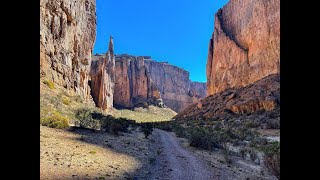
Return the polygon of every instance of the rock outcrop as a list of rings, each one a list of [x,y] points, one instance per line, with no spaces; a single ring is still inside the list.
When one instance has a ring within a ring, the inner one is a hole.
[[[228,4],[218,11],[215,15],[214,31],[209,44],[209,51],[207,65],[207,94],[211,95],[233,87],[242,87],[254,82],[271,74],[275,74],[280,72],[280,0],[230,0]]]
[[[90,74],[91,80],[89,84],[90,84],[91,88],[91,94],[96,106],[104,110],[109,109],[113,107],[114,81],[115,81],[115,63],[114,48],[113,41],[112,37],[110,37],[109,48],[105,56],[97,56],[95,60],[92,61]]]
[[[173,118],[177,120],[206,120],[219,119],[223,120],[227,119],[227,116],[237,117],[240,115],[248,114],[258,112],[258,111],[263,112],[273,111],[280,116],[280,74],[273,74],[275,75],[270,75],[262,79],[244,87],[236,88],[232,88],[219,93],[214,94],[202,99],[196,104],[190,106]]]
[[[95,41],[96,33],[96,4],[95,0],[85,0],[81,1],[73,0],[41,0],[40,3],[40,77],[47,79],[70,90],[81,96],[86,100],[90,99],[90,88],[88,84],[92,50]]]

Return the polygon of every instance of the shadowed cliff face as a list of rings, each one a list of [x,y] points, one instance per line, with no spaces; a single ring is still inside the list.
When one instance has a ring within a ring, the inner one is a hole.
[[[209,51],[207,65],[207,93],[210,95],[220,92],[228,88],[237,87],[242,87],[247,85],[271,74],[280,73],[280,0],[230,0],[230,2],[217,12],[215,16],[214,31],[212,38],[209,43]]]
[[[201,98],[205,97],[205,83],[194,83],[190,81],[189,76],[189,72],[182,69],[178,67],[170,65],[166,63],[161,63],[151,60],[145,60],[145,64],[152,79],[157,86],[161,94],[164,104],[172,109],[177,112],[180,112],[190,105],[197,102]]]
[[[95,0],[75,1],[77,0],[41,0],[40,3],[40,74],[41,78],[47,79],[72,91],[80,95],[87,100],[90,99],[90,89],[88,84],[91,61],[91,55],[96,35],[96,5]]]

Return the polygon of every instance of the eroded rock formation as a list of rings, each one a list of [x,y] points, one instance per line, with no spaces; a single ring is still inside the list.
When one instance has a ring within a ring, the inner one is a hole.
[[[73,0],[41,0],[40,3],[40,76],[66,88],[80,95],[86,99],[90,99],[90,88],[88,84],[92,50],[95,41],[96,33],[96,4],[95,0],[85,0],[81,1]]]
[[[280,74],[273,74],[275,75],[270,75],[262,79],[244,87],[238,88],[232,88],[219,93],[214,94],[202,99],[196,104],[190,106],[180,113],[174,118],[177,120],[209,120],[218,119],[225,120],[228,116],[237,117],[240,115],[254,113],[260,111],[260,114],[266,114],[263,112],[273,111],[280,115]]]
[[[96,106],[104,110],[113,108],[114,87],[115,75],[115,63],[114,48],[113,41],[112,37],[110,37],[109,48],[105,56],[96,56],[94,60],[92,61],[90,75],[91,79],[90,83],[91,89],[91,94]]]
[[[209,51],[207,65],[207,88],[208,96],[233,87],[242,87],[247,85],[271,74],[280,73],[280,0],[230,0],[228,4],[218,11],[215,15],[214,31],[209,44]]]

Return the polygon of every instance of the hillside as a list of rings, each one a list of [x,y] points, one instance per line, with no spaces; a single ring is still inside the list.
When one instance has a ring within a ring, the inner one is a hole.
[[[229,89],[224,91],[207,97],[201,100],[197,103],[190,106],[182,112],[173,118],[178,121],[185,120],[195,120],[212,121],[223,120],[227,121],[232,118],[235,119],[243,119],[247,118],[251,119],[255,121],[265,121],[263,117],[273,113],[274,114],[270,120],[275,120],[280,118],[280,74],[271,75],[260,80],[247,86],[239,88],[235,88]]]

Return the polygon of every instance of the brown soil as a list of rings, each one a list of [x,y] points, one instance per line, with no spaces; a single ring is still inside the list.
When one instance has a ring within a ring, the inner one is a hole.
[[[113,179],[128,179],[136,177],[143,178],[147,175],[149,166],[148,159],[151,157],[149,148],[150,140],[144,138],[144,135],[136,130],[131,133],[127,133],[122,136],[116,136],[100,132],[93,132],[90,130],[77,129],[72,131],[68,130],[61,130],[40,126],[40,179],[44,180],[57,179]]]

